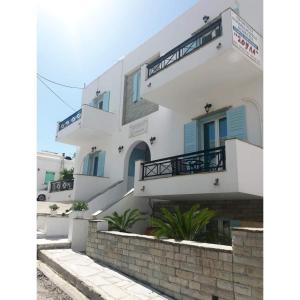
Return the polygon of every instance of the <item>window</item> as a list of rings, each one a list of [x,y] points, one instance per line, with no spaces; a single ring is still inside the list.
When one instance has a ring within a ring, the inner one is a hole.
[[[44,184],[47,185],[48,185],[49,182],[54,180],[55,174],[55,172],[50,171],[46,171],[45,175]]]
[[[84,175],[95,176],[104,176],[105,153],[105,152],[106,151],[99,151],[91,153],[90,153],[87,155],[85,157],[83,161],[83,168],[82,172]]]
[[[109,104],[110,96],[110,92],[106,91],[107,92],[104,92],[97,97],[92,100],[90,104],[90,105],[94,107],[108,112],[109,110]]]
[[[132,102],[136,102],[140,100],[140,77],[141,73],[140,72],[140,68],[139,70],[132,74],[132,80],[129,80],[129,85],[131,81],[132,86],[132,90],[131,97]]]
[[[227,132],[227,123],[226,112],[225,111],[216,114],[198,119],[198,137],[199,142],[198,149],[200,150],[211,149],[216,147],[225,146],[225,141],[228,135]]]

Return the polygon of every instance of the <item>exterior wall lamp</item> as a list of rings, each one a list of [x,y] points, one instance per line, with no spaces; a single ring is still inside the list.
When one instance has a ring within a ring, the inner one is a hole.
[[[100,92],[101,91],[97,89],[96,94],[97,98],[99,96]]]
[[[206,15],[204,17],[203,15],[203,20],[205,24],[207,23],[210,17]]]
[[[150,144],[152,145],[156,139],[156,137],[151,137],[150,140]]]
[[[96,148],[95,146],[91,148],[91,151],[92,153],[95,152]]]
[[[123,146],[119,146],[118,148],[118,152],[121,153],[121,151],[125,148]]]
[[[207,113],[208,113],[212,106],[212,104],[208,103],[207,103],[204,108],[206,112]]]

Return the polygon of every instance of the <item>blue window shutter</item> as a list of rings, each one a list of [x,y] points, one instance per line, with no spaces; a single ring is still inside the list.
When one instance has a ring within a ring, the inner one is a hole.
[[[84,175],[88,175],[89,163],[89,155],[86,155],[84,158],[83,163],[83,167],[82,172]]]
[[[132,90],[133,88],[132,95],[132,101],[135,102],[139,101],[140,99],[140,71],[138,71],[133,74],[133,85]]]
[[[103,97],[103,106],[102,110],[108,112],[109,110],[110,93],[111,92],[104,92]]]
[[[98,161],[97,176],[104,176],[105,159],[106,152],[104,151],[100,151],[98,154]]]
[[[242,140],[246,140],[247,136],[246,127],[246,113],[245,106],[238,106],[240,107],[235,107],[231,108],[226,112],[227,120],[227,137],[230,138],[238,138]]]
[[[184,153],[189,153],[194,152],[198,150],[198,122],[195,120],[191,122],[184,125]]]

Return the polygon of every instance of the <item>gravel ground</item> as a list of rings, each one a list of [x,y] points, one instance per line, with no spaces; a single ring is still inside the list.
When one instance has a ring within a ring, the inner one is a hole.
[[[49,280],[43,273],[38,270],[37,271],[37,300],[74,300],[66,294]]]

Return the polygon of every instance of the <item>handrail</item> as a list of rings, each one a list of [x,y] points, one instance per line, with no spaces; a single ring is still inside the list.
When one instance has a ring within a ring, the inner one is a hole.
[[[217,17],[219,18],[213,20],[209,23],[200,31],[177,46],[159,58],[152,62],[147,65],[148,73],[148,78],[156,74],[170,65],[178,61],[184,57],[202,47],[222,35],[222,26],[221,17]]]
[[[142,169],[142,181],[146,178],[155,177],[162,177],[182,175],[192,174],[204,172],[213,172],[225,170],[226,168],[225,146],[215,147],[217,148],[208,149],[190,153],[174,156],[141,163]]]
[[[174,156],[166,157],[167,158],[158,159],[150,161],[144,162],[141,164],[148,164],[156,162],[164,161],[166,160],[175,159],[179,157],[187,157],[195,155],[201,153],[205,153],[203,152],[208,151],[206,150],[199,150],[201,151],[197,151],[183,154]],[[224,148],[224,146],[219,146],[221,147],[217,147],[209,149],[208,150],[214,150],[219,150]]]
[[[50,193],[55,192],[63,191],[68,190],[72,190],[74,185],[74,179],[66,179],[68,180],[63,180],[51,181],[50,184]]]
[[[67,127],[75,122],[81,118],[82,110],[83,109],[80,109],[65,119],[63,121],[59,122],[58,127],[58,131],[59,131]]]

